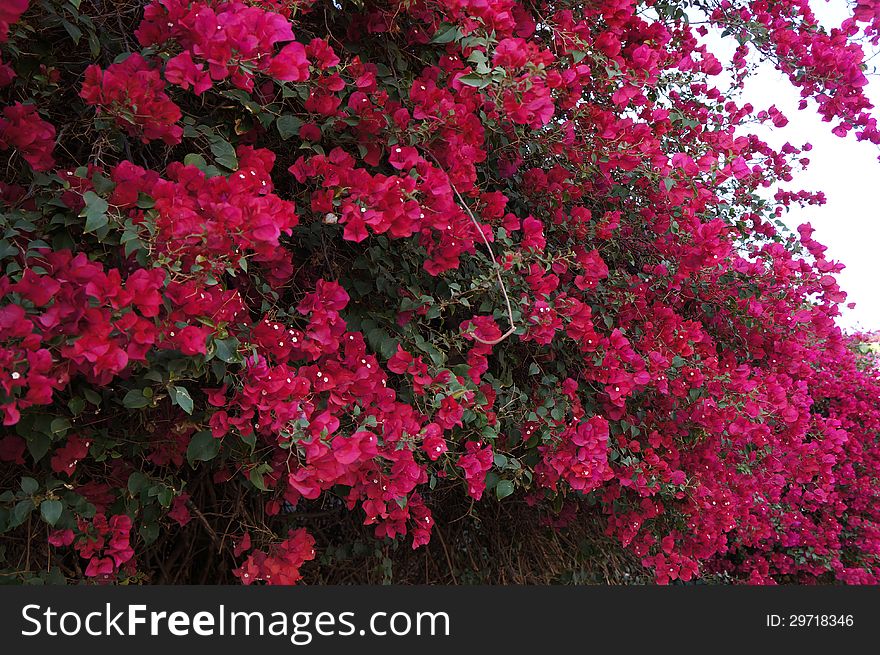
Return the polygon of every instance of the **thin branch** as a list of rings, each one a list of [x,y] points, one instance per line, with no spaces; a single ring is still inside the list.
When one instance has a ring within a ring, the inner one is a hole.
[[[485,340],[479,337],[475,333],[471,335],[473,339],[485,345],[495,345],[501,342],[513,334],[516,329],[511,303],[506,287],[501,274],[501,268],[496,259],[490,244],[475,216],[461,194],[452,182],[447,175],[447,181],[458,199],[464,210],[469,216],[477,231],[480,235],[487,249],[495,271],[497,281],[505,302],[510,327],[506,332],[496,339],[490,340]],[[432,153],[426,150],[426,152],[442,170],[440,163]]]

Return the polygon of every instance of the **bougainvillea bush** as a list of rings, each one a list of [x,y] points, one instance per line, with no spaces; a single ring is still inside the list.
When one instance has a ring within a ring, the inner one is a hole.
[[[754,124],[787,124],[777,107],[752,107],[737,96],[758,61],[769,60],[800,90],[803,111],[817,111],[840,137],[879,144],[880,132],[864,92],[866,49],[880,38],[880,2],[859,0],[840,27],[819,26],[806,0],[555,0],[151,0],[4,0],[0,6],[0,178],[0,528],[5,581],[154,582],[170,579],[168,568],[187,561],[184,581],[290,584],[369,550],[389,572],[406,552],[442,542],[450,567],[461,543],[443,536],[452,524],[510,507],[542,517],[537,529],[561,532],[594,520],[657,581],[880,583],[880,378],[869,348],[839,328],[841,264],[829,260],[807,224],[790,233],[780,219],[789,207],[823,203],[821,192],[796,190],[795,172],[808,163],[809,143],[773,148],[749,132]],[[732,43],[733,57],[709,51],[706,36]],[[347,521],[362,527],[367,542],[333,526]]]

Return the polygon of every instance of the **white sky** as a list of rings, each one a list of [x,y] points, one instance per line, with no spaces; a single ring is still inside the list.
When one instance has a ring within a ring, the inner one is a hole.
[[[787,141],[797,147],[809,142],[814,148],[806,154],[811,162],[807,170],[795,172],[793,181],[781,187],[790,190],[824,191],[827,200],[824,206],[793,207],[782,218],[792,229],[808,221],[815,230],[814,238],[827,247],[826,256],[847,266],[837,279],[848,297],[842,308],[841,325],[848,329],[880,330],[880,295],[875,288],[880,282],[880,226],[877,195],[880,190],[880,149],[867,142],[858,142],[852,134],[845,139],[830,134],[835,123],[823,123],[812,102],[805,110],[798,111],[799,91],[770,64],[765,63],[746,84],[741,101],[749,101],[757,111],[775,105],[790,121],[784,128],[761,127],[749,129],[776,149]],[[812,9],[825,26],[839,26],[848,11],[846,0],[811,0]],[[877,108],[877,115],[880,119],[880,77],[869,75],[867,94]],[[850,310],[844,305],[855,301],[856,309]],[[714,45],[718,42],[710,36],[706,40]]]

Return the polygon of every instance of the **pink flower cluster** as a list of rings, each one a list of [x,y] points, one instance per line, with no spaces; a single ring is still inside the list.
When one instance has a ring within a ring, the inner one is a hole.
[[[555,438],[553,444],[539,447],[544,459],[536,466],[536,475],[541,485],[555,488],[560,478],[564,478],[572,489],[585,493],[600,487],[615,476],[608,462],[608,440],[609,434],[608,421],[601,417],[595,416],[569,427]]]
[[[251,552],[241,566],[233,572],[246,586],[259,581],[272,585],[292,585],[301,580],[300,569],[305,562],[315,558],[315,541],[304,529],[290,530],[287,539],[273,545],[268,553],[262,550],[256,549]],[[246,535],[236,549],[238,555],[250,549],[250,536]]]
[[[402,172],[398,176],[372,175],[366,170],[356,166],[352,156],[337,147],[328,156],[318,155],[300,158],[289,170],[301,184],[315,178],[321,179],[321,187],[311,194],[311,211],[324,216],[325,222],[344,224],[343,238],[358,243],[368,238],[370,232],[387,235],[392,238],[406,238],[418,233],[421,245],[428,251],[423,267],[432,275],[438,275],[447,270],[457,268],[460,256],[475,250],[475,229],[471,221],[457,204],[446,175],[419,155],[414,147],[395,145],[390,148],[389,164]],[[419,172],[416,177],[407,174],[413,167]]]
[[[254,73],[261,72],[282,81],[299,82],[309,79],[309,63],[304,46],[295,41],[290,21],[280,13],[238,1],[192,2],[181,0],[154,0],[145,7],[144,18],[135,34],[143,47],[175,42],[183,51],[168,60],[165,69],[165,80],[200,95],[212,87],[214,83],[228,78],[238,88],[250,91],[254,86]],[[275,44],[288,42],[276,55]]]
[[[155,249],[180,264],[188,271],[198,264],[199,278],[210,273],[218,275],[245,260],[251,260],[262,266],[268,278],[277,284],[288,279],[292,270],[291,257],[280,247],[279,238],[289,235],[298,222],[294,204],[280,199],[275,193],[270,173],[276,156],[270,151],[242,145],[237,150],[238,170],[228,176],[209,177],[195,166],[175,162],[167,168],[167,180],[126,160],[113,169],[111,177],[118,186],[109,200],[127,213],[140,225],[146,220],[145,211],[137,207],[138,193],[148,194],[155,202],[151,217]]]
[[[9,0],[0,7],[0,43],[4,43],[8,40],[10,28],[13,24],[17,23],[21,16],[27,9],[29,5],[29,0]],[[9,84],[15,76],[14,70],[7,64],[3,62],[2,57],[0,57],[0,88]]]
[[[77,538],[72,530],[66,529],[53,532],[48,539],[50,544],[57,547],[67,546],[72,543],[82,558],[89,560],[84,574],[89,577],[109,579],[119,568],[131,561],[135,554],[130,543],[130,535],[132,527],[132,519],[124,514],[113,515],[108,519],[104,514],[100,513],[95,515],[91,521],[79,520],[77,528],[81,535]]]
[[[155,139],[160,139],[170,145],[179,143],[184,130],[177,124],[182,115],[179,108],[164,91],[165,85],[157,68],[137,53],[133,53],[122,62],[112,64],[105,71],[95,64],[87,68],[80,96],[89,105],[97,107],[100,114],[106,114],[113,117],[117,125],[145,143]]]
[[[51,169],[55,164],[53,153],[56,132],[54,126],[41,118],[33,105],[27,105],[18,102],[4,108],[0,120],[0,149],[5,150],[12,149],[17,150],[32,168],[36,171],[46,171]]]

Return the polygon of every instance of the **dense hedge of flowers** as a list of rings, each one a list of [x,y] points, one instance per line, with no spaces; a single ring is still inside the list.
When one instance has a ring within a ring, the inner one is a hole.
[[[150,581],[144,552],[196,519],[215,539],[242,583],[295,583],[322,553],[301,508],[337,500],[385,540],[429,543],[441,488],[483,503],[523,501],[547,508],[559,528],[586,512],[602,513],[612,534],[664,583],[702,578],[751,582],[880,582],[880,378],[868,348],[842,333],[835,320],[845,296],[809,224],[790,234],[778,219],[788,206],[823,203],[822,193],[785,189],[807,158],[809,143],[774,149],[747,131],[750,122],[787,123],[777,108],[739,104],[735,96],[759,56],[773,60],[839,135],[880,143],[865,91],[863,42],[877,41],[880,3],[857,0],[851,19],[831,31],[818,25],[806,0],[519,2],[515,0],[155,0],[141,4],[7,0],[0,6],[0,150],[6,160],[0,190],[0,454],[6,488],[0,496],[0,531],[28,548],[5,550],[7,576],[23,580],[54,569],[67,579]],[[739,42],[732,61],[720,61],[702,42],[710,29]],[[216,499],[225,487],[241,492],[233,508]],[[47,560],[30,554],[35,542],[44,544]],[[259,524],[242,507],[259,506]]]

